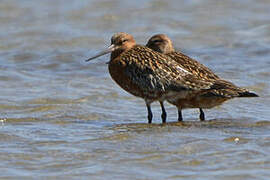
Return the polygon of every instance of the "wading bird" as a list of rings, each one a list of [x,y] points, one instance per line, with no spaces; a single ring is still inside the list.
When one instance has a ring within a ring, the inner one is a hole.
[[[204,90],[209,90],[214,84],[210,81],[204,81],[183,68],[181,65],[167,56],[141,45],[137,45],[133,37],[129,34],[121,32],[113,35],[111,39],[111,45],[105,50],[90,58],[86,62],[111,52],[110,60],[108,63],[109,72],[113,80],[122,88],[133,95],[144,99],[147,107],[148,115],[148,123],[152,123],[152,118],[151,103],[155,101],[159,101],[162,109],[162,122],[166,123],[166,112],[163,103],[166,99],[170,102],[174,102],[180,99],[185,99],[190,98]]]
[[[189,97],[181,98],[171,101],[172,100],[167,101],[174,105],[178,107],[178,120],[182,122],[182,109],[189,108],[199,108],[200,112],[200,120],[205,120],[205,116],[202,108],[212,108],[216,106],[220,105],[227,100],[236,97],[259,97],[254,93],[250,92],[244,88],[240,88],[229,82],[221,79],[208,68],[202,64],[195,60],[187,56],[180,52],[175,52],[171,39],[167,35],[163,34],[158,34],[151,37],[148,41],[146,46],[160,53],[167,55],[171,59],[175,60],[179,66],[198,78],[203,81],[214,83],[209,90],[203,90],[198,93],[194,93],[194,95]]]

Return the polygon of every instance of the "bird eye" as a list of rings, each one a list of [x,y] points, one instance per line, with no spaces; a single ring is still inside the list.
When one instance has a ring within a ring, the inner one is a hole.
[[[162,40],[158,39],[153,41],[155,43],[159,43],[164,41]]]
[[[125,39],[121,42],[123,43],[128,41],[128,39]]]

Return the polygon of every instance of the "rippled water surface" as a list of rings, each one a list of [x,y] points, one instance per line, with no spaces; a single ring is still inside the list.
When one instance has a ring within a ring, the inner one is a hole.
[[[270,103],[270,0],[255,1],[250,0],[228,1],[203,0],[177,1],[159,1],[151,0],[141,1],[99,0],[93,1],[51,0],[1,0],[0,7],[0,159],[0,179],[193,179],[226,179],[230,180],[243,179],[270,179],[270,113],[269,109]],[[197,59],[222,77],[259,94],[260,98],[232,100],[219,107],[205,111],[207,122],[198,122],[198,110],[185,110],[183,114],[185,122],[181,123],[176,122],[177,117],[176,108],[166,103],[169,124],[161,125],[160,108],[158,104],[153,104],[154,124],[148,126],[144,101],[127,94],[113,82],[107,70],[108,55],[86,64],[84,60],[110,44],[111,35],[119,30],[133,34],[138,43],[145,44],[148,38],[155,33],[166,33],[172,38],[177,49]]]

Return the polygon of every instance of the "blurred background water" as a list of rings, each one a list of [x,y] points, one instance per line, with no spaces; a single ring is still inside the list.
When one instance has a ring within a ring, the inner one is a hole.
[[[253,0],[225,1],[203,0],[170,1],[148,0],[129,1],[113,0],[87,0],[83,1],[61,0],[1,0],[0,7],[0,158],[0,179],[214,179],[270,179],[270,123],[269,118],[270,94],[270,1],[266,0],[257,1]],[[130,95],[117,86],[111,79],[107,70],[108,55],[86,64],[84,60],[110,44],[110,38],[114,32],[127,32],[133,35],[138,43],[145,44],[150,36],[157,33],[165,33],[174,40],[175,48],[198,60],[209,67],[221,77],[258,93],[261,98],[245,99],[236,99],[228,102],[220,107],[205,111],[207,122],[198,122],[198,110],[185,110],[183,114],[185,122],[176,124],[177,114],[175,108],[166,103],[169,124],[160,126],[160,108],[158,104],[153,104],[154,124],[148,126],[144,101]]]

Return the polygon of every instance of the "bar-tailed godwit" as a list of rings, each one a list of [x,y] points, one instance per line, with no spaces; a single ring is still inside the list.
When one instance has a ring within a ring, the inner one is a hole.
[[[106,50],[102,51],[95,56],[90,58],[86,62],[111,52],[111,57],[108,66],[109,72],[113,80],[122,88],[133,95],[144,99],[148,110],[148,123],[152,123],[152,118],[151,103],[155,101],[159,101],[162,108],[162,121],[166,123],[166,112],[163,104],[163,100],[174,101],[178,99],[184,99],[203,90],[209,89],[214,83],[202,80],[186,70],[178,63],[167,56],[152,50],[144,46],[137,45],[133,37],[126,33],[121,32],[113,35],[111,39],[111,44]]]
[[[158,34],[151,37],[148,42],[146,46],[158,52],[166,55],[170,58],[176,61],[180,67],[184,69],[193,75],[202,80],[207,82],[211,82],[214,84],[207,90],[203,90],[197,93],[194,93],[193,96],[182,98],[176,100],[169,100],[169,102],[177,106],[178,110],[178,120],[182,122],[182,109],[189,108],[199,108],[200,112],[200,120],[205,120],[205,116],[202,108],[211,108],[220,105],[227,100],[236,97],[255,97],[259,96],[243,88],[240,88],[229,82],[221,79],[208,68],[202,64],[195,60],[187,56],[180,52],[175,52],[171,39],[167,35],[163,34]]]

